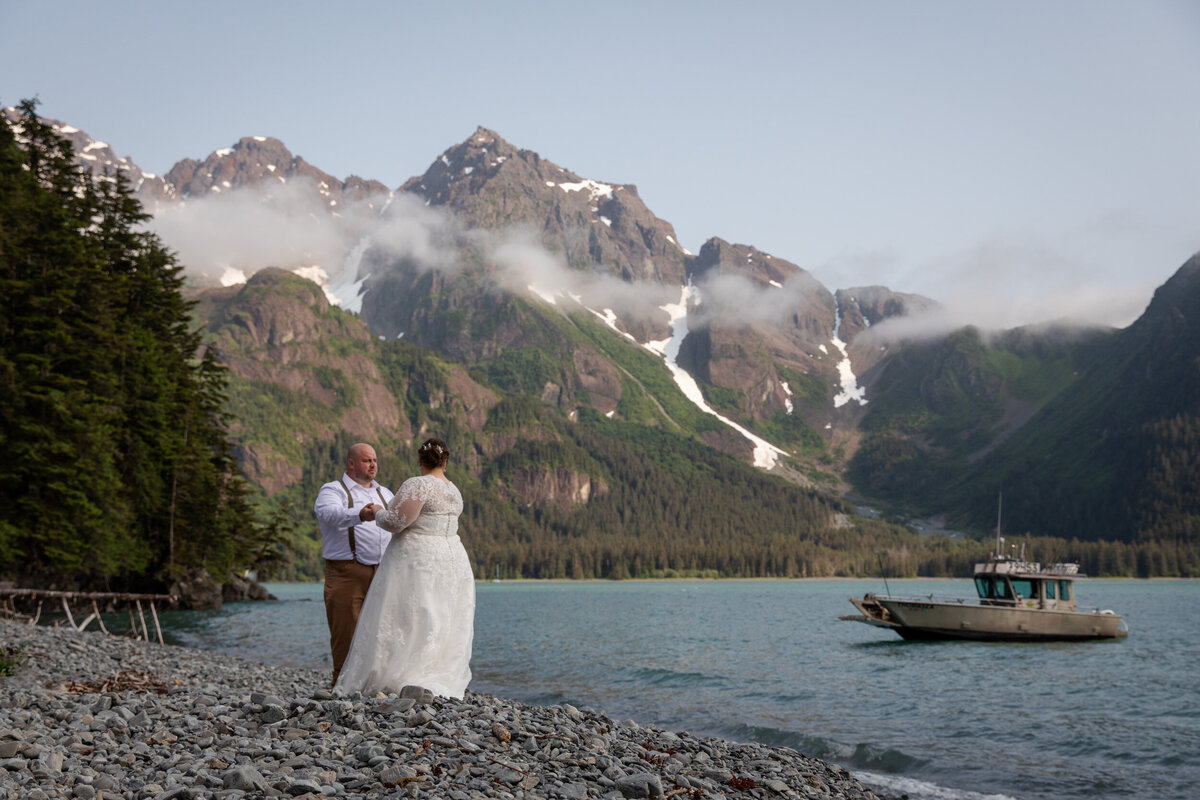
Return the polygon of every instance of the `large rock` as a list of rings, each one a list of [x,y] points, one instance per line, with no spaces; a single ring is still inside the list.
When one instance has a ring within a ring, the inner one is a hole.
[[[189,609],[206,610],[204,609],[220,610],[223,606],[223,597],[221,585],[217,583],[207,571],[202,568],[194,568],[170,585],[169,593],[177,597],[180,607]]]
[[[222,596],[224,602],[277,600],[270,592],[253,578],[243,577],[231,574],[226,582],[221,586]]]

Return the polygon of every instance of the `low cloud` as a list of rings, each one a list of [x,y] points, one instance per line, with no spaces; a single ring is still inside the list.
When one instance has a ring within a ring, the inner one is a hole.
[[[188,278],[202,287],[240,282],[264,267],[282,267],[322,284],[328,291],[344,291],[356,283],[361,255],[369,247],[375,270],[399,260],[418,269],[452,273],[464,268],[459,246],[467,244],[493,266],[493,278],[504,288],[515,293],[579,298],[582,304],[595,309],[611,308],[624,319],[646,319],[662,315],[659,306],[678,299],[678,289],[654,284],[631,284],[607,273],[569,269],[559,255],[546,248],[535,231],[519,228],[500,231],[468,230],[444,210],[428,207],[414,194],[381,195],[345,207],[337,215],[330,214],[315,185],[305,180],[294,180],[264,193],[257,186],[213,194],[161,210],[148,225],[178,256]]]
[[[401,260],[418,268],[452,272],[463,268],[460,246],[467,242],[493,269],[493,279],[506,290],[564,301],[570,296],[593,310],[611,309],[624,320],[664,321],[661,305],[679,301],[679,288],[652,283],[629,283],[607,272],[572,269],[530,229],[467,230],[444,210],[427,207],[416,195],[377,196],[348,205],[332,215],[314,184],[298,179],[264,192],[259,186],[214,194],[161,210],[149,226],[178,255],[188,277],[197,284],[210,286],[240,280],[269,265],[291,269],[324,284],[328,293],[350,292],[359,276],[360,255],[369,247],[376,255],[368,263],[378,265]],[[912,318],[894,319],[872,327],[871,336],[881,341],[936,336],[969,324],[990,331],[1063,319],[1082,324],[1128,325],[1142,312],[1160,278],[1118,280],[1091,272],[1084,263],[1034,239],[993,241],[928,262],[899,275],[899,256],[889,251],[850,253],[821,266],[819,272],[858,276],[852,285],[884,285],[894,290],[922,293],[942,303],[942,310]],[[717,320],[724,324],[783,323],[819,301],[820,282],[803,270],[775,287],[736,273],[714,273],[698,282],[700,304],[693,311],[696,324]],[[355,309],[354,298],[341,298]]]
[[[1049,323],[1085,326],[1128,326],[1143,312],[1155,289],[1169,276],[1170,264],[1152,277],[1141,271],[1102,271],[1095,264],[1112,261],[1113,248],[1123,247],[1129,263],[1138,263],[1139,248],[1130,247],[1131,236],[1144,234],[1145,227],[1127,215],[1115,214],[1063,235],[1062,241],[1051,244],[1037,235],[1001,235],[975,245],[913,264],[889,250],[842,255],[815,268],[819,274],[836,276],[840,287],[874,284],[935,299],[944,308],[915,318],[893,319],[872,329],[872,336],[880,340],[935,337],[970,324],[986,331]]]
[[[797,312],[812,308],[821,301],[817,294],[824,287],[807,272],[796,272],[778,286],[766,284],[743,275],[725,272],[702,278],[697,282],[701,303],[694,311],[694,317],[699,324],[717,322],[726,325],[753,324],[784,324]]]
[[[297,180],[267,196],[255,190],[245,189],[208,196],[163,208],[148,225],[177,254],[187,276],[199,285],[216,285],[230,270],[247,276],[269,265],[293,268],[340,263],[346,250],[347,237],[336,219],[321,207],[316,187]]]
[[[534,231],[524,228],[484,234],[480,237],[488,258],[498,269],[498,282],[505,288],[515,293],[577,297],[582,304],[593,309],[611,309],[623,318],[644,320],[662,316],[661,306],[668,302],[678,302],[680,288],[653,283],[629,283],[609,273],[569,269],[559,255],[548,250]]]
[[[1159,280],[1142,277],[1118,279],[1100,274],[1088,264],[1036,239],[992,241],[937,260],[922,267],[922,283],[935,285],[942,290],[938,300],[944,304],[951,319],[985,329],[1004,329],[1052,321],[1067,321],[1083,325],[1128,325],[1143,311]]]

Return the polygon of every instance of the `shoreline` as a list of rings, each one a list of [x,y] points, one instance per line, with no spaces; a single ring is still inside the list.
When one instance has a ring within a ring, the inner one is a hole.
[[[694,577],[609,579],[603,578],[515,578],[498,580],[475,578],[474,583],[479,584],[580,584],[598,583],[611,584],[696,582],[703,583],[768,582],[779,583],[783,582],[816,583],[822,582],[839,583],[884,580],[879,576],[858,577],[815,577],[799,578],[777,577],[744,577],[716,578]],[[1112,581],[1181,582],[1200,581],[1200,578],[1167,576],[1143,578],[1135,577],[1096,577],[1088,575],[1077,578],[1084,581]],[[887,577],[888,582],[968,582],[972,580],[971,576],[959,577]],[[299,585],[322,584],[324,579],[307,580],[261,580],[261,586],[276,585]]]
[[[613,720],[601,711],[567,705],[535,706],[468,691],[465,699],[335,696],[327,690],[327,671],[274,666],[216,653],[113,636],[0,620],[0,639],[7,647],[24,644],[24,661],[10,677],[0,677],[0,797],[34,800],[71,796],[85,800],[173,800],[177,798],[321,797],[540,798],[562,800],[644,798],[833,798],[881,800],[843,768],[784,748],[739,743]]]

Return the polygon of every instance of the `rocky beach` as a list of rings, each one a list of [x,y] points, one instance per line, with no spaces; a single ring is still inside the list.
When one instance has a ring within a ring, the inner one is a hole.
[[[567,705],[533,706],[469,691],[462,701],[434,698],[418,690],[374,697],[332,695],[324,672],[268,665],[215,653],[88,632],[0,621],[0,639],[8,653],[20,647],[20,664],[0,682],[0,796],[7,800],[57,798],[155,800],[178,798],[338,797],[355,798],[593,798],[835,798],[874,800],[878,797],[841,768],[785,748],[736,743],[613,720],[601,711]]]

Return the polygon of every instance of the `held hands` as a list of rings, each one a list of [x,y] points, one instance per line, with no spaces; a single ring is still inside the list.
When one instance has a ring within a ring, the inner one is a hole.
[[[376,511],[382,508],[380,505],[369,503],[361,509],[359,513],[360,520],[364,522],[373,521],[375,518]]]

